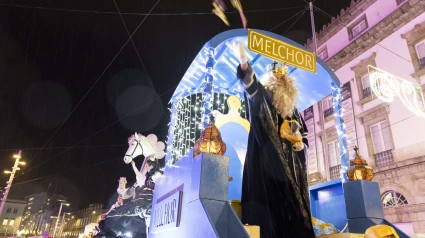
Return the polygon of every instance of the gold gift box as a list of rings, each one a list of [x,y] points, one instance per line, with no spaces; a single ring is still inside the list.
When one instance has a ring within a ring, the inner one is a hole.
[[[250,238],[260,238],[260,227],[255,225],[244,225],[245,228]]]
[[[334,234],[318,236],[317,237],[317,238],[321,237],[319,238],[364,238],[364,234],[347,233],[341,233],[337,234]]]

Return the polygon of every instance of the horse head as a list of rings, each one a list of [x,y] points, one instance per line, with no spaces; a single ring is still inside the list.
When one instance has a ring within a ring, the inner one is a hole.
[[[124,162],[128,164],[136,157],[140,155],[143,155],[151,160],[160,159],[165,156],[164,148],[165,150],[165,144],[157,139],[156,135],[151,134],[146,137],[140,134],[136,133],[128,139],[129,147],[124,157]]]

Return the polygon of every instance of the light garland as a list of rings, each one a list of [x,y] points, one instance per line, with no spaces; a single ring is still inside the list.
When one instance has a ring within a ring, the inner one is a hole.
[[[393,101],[396,96],[398,96],[406,107],[416,115],[421,117],[425,117],[425,110],[424,112],[425,105],[424,98],[422,90],[420,86],[416,84],[379,69],[368,64],[370,86],[374,94],[380,99],[385,102],[390,103]]]
[[[211,113],[213,106],[213,96],[214,92],[213,81],[213,70],[215,62],[214,55],[215,49],[211,47],[208,47],[206,53],[207,57],[206,62],[206,77],[204,83],[203,97],[202,118],[202,129],[207,127],[210,121],[209,117]]]
[[[342,184],[348,181],[348,178],[346,173],[348,169],[349,165],[349,159],[346,135],[346,130],[344,121],[343,116],[342,99],[343,99],[341,92],[341,88],[339,88],[333,81],[331,85],[333,92],[332,91],[333,100],[334,114],[336,122],[336,128],[338,135],[338,143],[340,151],[341,161],[341,167],[340,176],[342,180]]]
[[[204,111],[202,107],[203,97],[202,93],[196,93],[188,96],[178,101],[172,103],[172,107],[169,109],[171,113],[168,133],[167,142],[167,147],[166,168],[168,168],[189,152],[193,147],[197,139],[199,138],[204,127],[202,121]],[[212,97],[211,111],[216,110],[224,114],[228,113],[229,109],[227,104],[227,100],[230,95],[221,93],[214,93]],[[243,102],[240,111],[240,116],[247,119],[247,111]]]

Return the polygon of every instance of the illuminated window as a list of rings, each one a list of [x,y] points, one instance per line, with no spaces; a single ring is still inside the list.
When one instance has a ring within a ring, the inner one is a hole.
[[[8,218],[4,219],[2,225],[7,225],[8,223],[8,219],[6,219]]]
[[[31,198],[30,197],[28,201],[31,201],[35,199],[32,197]]]
[[[384,207],[395,207],[405,205],[409,204],[408,203],[407,199],[401,194],[395,191],[391,190],[383,193],[382,197],[381,195],[381,200],[383,204]]]
[[[15,219],[11,219],[9,223],[10,226],[13,226],[15,221]]]
[[[334,141],[328,143],[328,151],[330,166],[331,167],[335,166],[340,164],[340,153],[338,140],[334,140]]]
[[[425,40],[423,40],[423,41],[415,45],[417,56],[418,54],[418,57],[420,65],[420,69],[421,69],[425,68]]]

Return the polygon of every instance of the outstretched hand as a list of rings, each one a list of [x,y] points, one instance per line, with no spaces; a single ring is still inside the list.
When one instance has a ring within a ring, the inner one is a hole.
[[[248,60],[245,51],[241,42],[240,41],[236,42],[232,42],[234,43],[226,42],[227,47],[232,51],[233,55],[239,59],[239,62],[241,66],[241,69],[245,71],[248,66]]]

